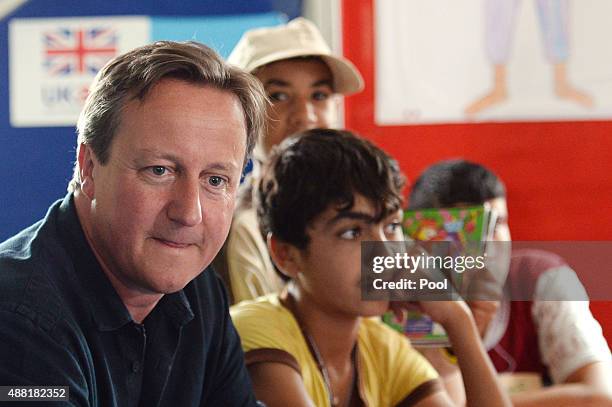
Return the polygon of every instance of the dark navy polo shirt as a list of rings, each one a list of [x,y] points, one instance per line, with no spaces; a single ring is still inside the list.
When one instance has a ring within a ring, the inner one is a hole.
[[[245,366],[239,339],[230,319],[226,294],[219,279],[211,269],[206,270],[179,292],[164,296],[141,324],[135,322],[105,275],[87,242],[76,214],[73,198],[71,193],[51,207],[45,218],[0,245],[0,385],[69,385],[70,405],[111,407],[116,406],[247,406],[256,405]]]

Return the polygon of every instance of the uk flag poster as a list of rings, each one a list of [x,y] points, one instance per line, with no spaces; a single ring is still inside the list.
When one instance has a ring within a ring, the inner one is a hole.
[[[109,60],[115,56],[148,42],[150,37],[150,21],[148,17],[130,17],[75,18],[53,19],[18,19],[11,21],[9,30],[10,52],[10,87],[11,125],[15,127],[32,126],[60,126],[73,125],[87,95],[89,86],[99,69]]]
[[[269,12],[247,15],[177,17],[145,16],[83,17],[43,19],[37,18],[11,20],[9,24],[10,70],[10,114],[12,127],[74,126],[76,122],[91,83],[97,72],[113,57],[155,40],[173,40],[178,41],[193,40],[202,42],[214,48],[224,57],[228,55],[245,30],[257,27],[277,25],[285,21],[285,16],[277,12]]]

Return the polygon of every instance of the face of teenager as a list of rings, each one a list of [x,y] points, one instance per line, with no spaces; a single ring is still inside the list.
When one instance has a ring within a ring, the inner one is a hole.
[[[169,79],[156,84],[143,103],[133,99],[123,109],[121,124],[113,141],[108,161],[103,166],[90,151],[80,164],[86,173],[81,187],[82,193],[90,199],[90,210],[81,221],[96,254],[108,275],[124,289],[136,293],[170,293],[181,289],[204,270],[216,255],[228,233],[246,147],[246,130],[243,111],[238,99],[231,92]]]
[[[310,58],[298,59],[283,60],[266,65],[258,70],[255,75],[262,83],[272,105],[269,111],[268,130],[263,142],[263,147],[266,152],[290,135],[305,130],[315,128],[330,128],[335,120],[337,102],[333,95],[333,77],[327,65],[319,59]]]
[[[508,225],[508,214],[506,198],[500,197],[486,201],[492,211],[496,212],[497,216],[497,221],[493,236],[493,244],[490,244],[487,251],[488,257],[487,262],[487,266],[494,275],[497,276],[498,281],[505,281],[509,267],[511,246],[510,245],[511,237]],[[498,310],[500,305],[499,301],[469,301],[468,304],[472,311],[477,326],[483,338],[486,331]]]
[[[306,297],[320,308],[333,315],[362,316],[371,316],[380,315],[388,309],[388,301],[362,301],[360,281],[361,273],[361,241],[388,241],[403,240],[401,225],[402,211],[398,210],[379,222],[374,221],[376,213],[375,208],[370,201],[357,194],[354,206],[349,210],[340,212],[334,207],[329,208],[318,216],[307,230],[310,241],[307,249],[300,251],[298,261],[300,272],[294,279],[300,290],[300,295]]]

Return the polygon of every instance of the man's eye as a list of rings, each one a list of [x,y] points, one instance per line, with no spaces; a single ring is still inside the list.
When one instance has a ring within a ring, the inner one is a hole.
[[[288,100],[288,94],[284,92],[273,92],[268,95],[269,99],[273,102],[280,102]]]
[[[166,174],[167,170],[167,168],[163,166],[153,166],[149,168],[151,169],[150,170],[153,174],[154,175],[158,176],[162,176]]]
[[[218,187],[223,185],[225,181],[224,179],[218,176],[210,176],[208,180],[209,184],[214,187]]]

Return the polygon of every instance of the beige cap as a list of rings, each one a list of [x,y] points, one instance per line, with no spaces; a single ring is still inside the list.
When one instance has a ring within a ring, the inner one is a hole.
[[[304,56],[319,56],[328,66],[333,76],[334,92],[346,95],[361,91],[364,86],[363,78],[355,66],[347,59],[332,55],[331,50],[314,24],[305,18],[299,17],[284,25],[254,29],[245,32],[228,58],[228,62],[250,72],[264,65],[281,60]]]

